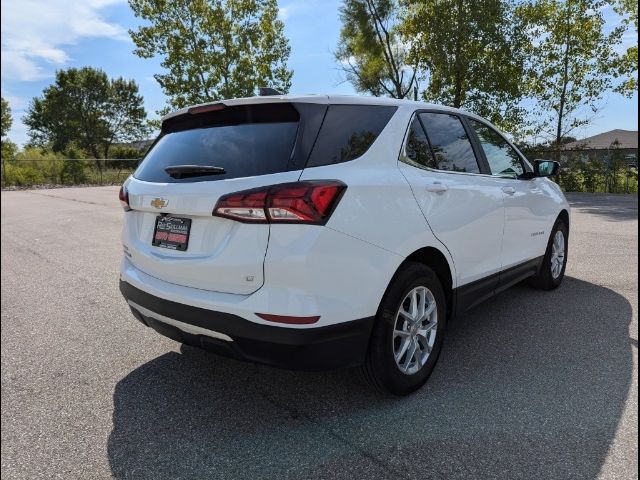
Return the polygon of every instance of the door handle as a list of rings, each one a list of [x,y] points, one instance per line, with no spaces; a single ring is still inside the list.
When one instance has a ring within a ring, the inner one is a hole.
[[[433,182],[433,183],[426,186],[426,191],[436,193],[444,192],[448,190],[448,189],[447,185],[440,182]]]
[[[507,194],[510,195],[514,195],[516,192],[516,188],[511,186],[504,186],[506,187],[502,187],[502,191]]]

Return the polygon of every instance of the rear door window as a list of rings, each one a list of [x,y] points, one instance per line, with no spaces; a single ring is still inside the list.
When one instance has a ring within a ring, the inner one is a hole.
[[[308,162],[306,166],[311,167],[341,163],[358,158],[367,151],[387,124],[398,108],[390,106],[368,105],[331,105],[328,109],[315,145]]]
[[[460,118],[454,115],[443,113],[436,113],[426,112],[419,115],[426,132],[435,156],[436,169],[444,171],[474,173],[480,173],[480,169],[469,138]]]
[[[233,107],[209,114],[185,115],[185,118],[169,122],[169,126],[150,150],[134,174],[137,179],[150,182],[170,183],[204,181],[210,181],[269,174],[287,171],[296,140],[299,122],[299,115],[293,107],[287,104]],[[227,173],[185,178],[173,178],[165,170],[168,166],[191,165],[221,167]]]

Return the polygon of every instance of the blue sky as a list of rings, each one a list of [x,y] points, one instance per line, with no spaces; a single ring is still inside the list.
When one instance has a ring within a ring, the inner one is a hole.
[[[162,71],[157,60],[140,59],[132,53],[133,45],[126,31],[138,25],[125,0],[1,0],[2,59],[1,80],[2,96],[10,102],[14,116],[14,123],[9,137],[15,142],[22,145],[27,139],[27,132],[20,120],[31,98],[40,95],[43,89],[50,84],[56,69],[89,65],[101,68],[111,77],[123,76],[137,81],[144,96],[146,107],[151,116],[164,105],[164,97],[152,74]],[[294,71],[291,93],[355,93],[350,85],[344,82],[333,56],[340,29],[338,14],[340,0],[281,0],[279,4],[292,50],[289,65]],[[636,130],[638,126],[638,98],[626,99],[616,94],[608,94],[601,103],[601,114],[587,127],[575,133],[579,138],[615,128]],[[636,33],[625,37],[626,46],[637,42]],[[611,28],[614,17],[610,12],[606,14]]]

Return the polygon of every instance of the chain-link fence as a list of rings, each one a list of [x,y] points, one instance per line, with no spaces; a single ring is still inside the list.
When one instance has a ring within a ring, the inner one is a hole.
[[[80,159],[58,158],[23,159],[1,159],[1,184],[3,188],[8,187],[52,186],[67,185],[110,185],[122,183],[136,168],[141,159]]]
[[[68,185],[112,185],[122,183],[136,168],[141,159],[82,159],[54,158],[27,159],[19,158],[1,160],[1,184],[3,188],[11,187],[53,186]],[[526,152],[529,159],[541,158],[559,160],[562,166],[561,172],[556,180],[565,191],[601,193],[638,193],[638,176],[637,159],[627,154],[621,155],[609,155],[606,159],[595,155],[567,155],[566,151],[548,151]]]

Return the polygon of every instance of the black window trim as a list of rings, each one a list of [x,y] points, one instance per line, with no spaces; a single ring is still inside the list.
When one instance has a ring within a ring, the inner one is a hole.
[[[482,124],[493,131],[509,145],[517,154],[524,173],[529,175],[533,171],[527,160],[521,152],[495,127],[485,120],[480,118],[466,115],[463,115],[465,124],[468,125],[468,129],[472,132],[472,136],[477,143],[480,153],[487,168],[488,173],[491,177],[500,179],[523,180],[529,180],[532,178],[528,176],[514,178],[509,176],[493,175],[491,171],[490,165],[487,159],[481,144],[478,134],[472,126],[470,121],[474,121]]]
[[[450,111],[443,109],[428,108],[415,110],[412,114],[410,120],[407,125],[407,127],[403,141],[399,160],[403,163],[418,168],[439,173],[462,175],[491,176],[493,179],[498,177],[491,175],[489,166],[485,156],[473,130],[466,120],[465,116],[457,112]],[[427,140],[432,157],[437,158],[435,157],[429,136],[419,115],[422,113],[428,113],[443,114],[455,117],[459,119],[469,139],[479,170],[479,172],[458,172],[447,170],[442,170],[435,168],[424,166],[419,166],[414,163],[408,163],[402,158],[406,158],[406,145],[413,120],[417,118]]]

